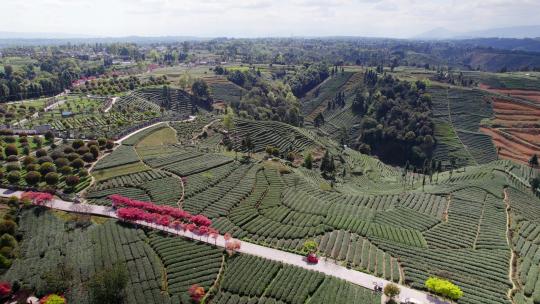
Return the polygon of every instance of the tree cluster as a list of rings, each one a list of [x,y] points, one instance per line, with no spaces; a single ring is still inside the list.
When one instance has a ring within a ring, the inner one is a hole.
[[[431,98],[425,91],[425,84],[420,81],[413,83],[399,80],[390,75],[378,76],[376,72],[367,71],[364,76],[364,84],[358,87],[353,104],[353,111],[361,117],[360,130],[354,146],[362,152],[375,154],[388,163],[403,164],[407,161],[417,165],[423,164],[424,160],[430,158],[435,142],[433,131],[434,127],[431,112]]]

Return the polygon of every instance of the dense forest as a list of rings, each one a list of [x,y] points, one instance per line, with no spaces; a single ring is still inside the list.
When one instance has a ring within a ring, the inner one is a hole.
[[[431,97],[426,92],[426,84],[421,81],[412,82],[401,81],[390,75],[379,75],[375,71],[369,70],[365,72],[363,83],[358,87],[352,107],[354,113],[362,117],[358,136],[354,144],[357,149],[362,152],[379,156],[383,160],[390,163],[403,164],[408,161],[415,164],[420,165],[430,157],[435,144],[433,133],[434,127],[431,114]]]
[[[0,71],[0,101],[8,101],[19,100],[44,96],[51,96],[59,93],[66,89],[71,87],[72,82],[82,77],[98,75],[104,72],[104,65],[90,66],[84,64],[80,64],[80,61],[70,58],[46,57],[34,62],[30,62],[16,69],[10,65],[3,65],[3,71]]]

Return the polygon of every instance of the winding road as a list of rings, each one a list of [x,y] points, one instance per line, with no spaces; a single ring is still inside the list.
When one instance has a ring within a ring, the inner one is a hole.
[[[351,283],[370,289],[374,289],[374,284],[383,285],[383,286],[392,282],[382,279],[372,275],[350,269],[322,259],[316,265],[307,264],[304,256],[299,255],[272,248],[266,247],[243,241],[241,241],[241,247],[238,252],[264,258],[270,260],[300,267],[309,270],[316,271],[345,280]],[[46,204],[45,206],[52,209],[70,212],[89,214],[118,219],[117,215],[111,207],[94,205],[83,203],[74,203],[55,198]],[[208,237],[200,236],[191,232],[179,230],[169,227],[137,221],[137,224],[166,232],[172,234],[210,244],[214,244],[224,248],[226,242],[223,236],[219,235],[215,240]],[[399,298],[403,300],[408,299],[414,299],[416,303],[425,303],[442,304],[446,302],[421,291],[415,290],[399,284],[401,291]],[[0,188],[0,196],[5,197],[15,196],[20,197],[23,191],[14,191]]]

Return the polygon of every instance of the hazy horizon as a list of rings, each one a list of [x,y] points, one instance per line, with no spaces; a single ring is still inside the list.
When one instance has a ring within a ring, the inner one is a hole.
[[[324,1],[294,0],[290,1],[278,0],[219,1],[215,0],[203,1],[139,0],[95,1],[70,0],[29,0],[24,2],[9,0],[2,4],[6,13],[0,20],[0,27],[3,32],[29,33],[60,33],[64,35],[101,37],[149,36],[239,37],[250,38],[258,37],[323,36],[347,36],[407,38],[438,28],[444,28],[458,33],[505,27],[536,25],[536,16],[540,9],[540,1],[528,0],[480,0],[466,1],[444,0],[423,1],[413,0],[334,0]]]

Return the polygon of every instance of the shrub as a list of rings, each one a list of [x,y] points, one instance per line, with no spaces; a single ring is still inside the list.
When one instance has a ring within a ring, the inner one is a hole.
[[[5,141],[3,142],[10,143],[14,143],[16,142],[16,138],[13,136],[5,136],[3,140]]]
[[[56,159],[60,158],[64,158],[66,157],[64,152],[60,151],[53,151],[50,155],[52,159],[56,160]]]
[[[43,156],[38,159],[38,163],[41,165],[48,162],[51,163],[53,162],[53,159],[51,157],[47,156]]]
[[[6,146],[4,150],[5,156],[7,156],[7,157],[11,155],[18,155],[18,151],[16,146],[14,144],[10,144]]]
[[[11,171],[7,176],[7,180],[8,180],[10,184],[18,184],[18,183],[20,180],[20,172],[18,171]]]
[[[39,171],[40,165],[38,164],[30,164],[25,167],[27,171]]]
[[[0,298],[3,298],[11,294],[12,288],[10,283],[8,282],[0,282]]]
[[[83,167],[84,165],[84,161],[82,159],[78,158],[74,160],[73,160],[70,165],[74,168],[79,169]]]
[[[390,283],[388,284],[386,284],[383,291],[386,296],[390,298],[393,298],[399,295],[400,293],[400,289],[397,285]]]
[[[64,150],[63,150],[65,154],[70,154],[75,152],[75,150],[71,147],[67,146],[69,147],[64,148]]]
[[[67,160],[74,161],[76,158],[77,160],[80,156],[79,154],[75,153],[70,153],[67,158],[69,159]]]
[[[14,171],[18,171],[20,170],[20,166],[18,162],[9,162],[11,163],[7,163],[6,168],[7,171],[9,172]]]
[[[82,140],[76,140],[72,142],[72,146],[74,150],[76,150],[84,146],[84,141]]]
[[[45,182],[49,185],[54,185],[58,183],[59,177],[57,173],[55,172],[50,172],[45,175]]]
[[[27,166],[30,164],[32,164],[36,162],[37,161],[35,157],[31,156],[27,156],[23,159],[23,163],[26,167]]]
[[[433,277],[431,277],[426,280],[425,285],[428,290],[434,293],[453,300],[457,300],[463,296],[463,291],[456,285],[447,280]]]
[[[16,228],[17,230],[17,225],[15,221],[7,219],[5,219],[0,221],[0,234],[15,234]]]
[[[318,249],[318,243],[313,240],[309,240],[305,242],[304,242],[302,250],[303,252],[308,253],[316,252]]]
[[[40,173],[43,175],[45,175],[52,172],[56,172],[56,168],[54,164],[50,162],[44,162],[46,163],[41,164],[40,169]]]
[[[85,162],[90,163],[94,161],[94,159],[95,159],[93,154],[91,153],[85,153],[82,157],[82,158]]]
[[[73,168],[67,165],[66,166],[62,166],[59,170],[59,172],[63,174],[64,175],[69,175],[73,172]]]
[[[98,145],[101,147],[104,147],[106,145],[107,141],[107,139],[105,138],[98,138],[97,143],[98,141]]]
[[[93,156],[95,160],[96,159],[99,157],[99,147],[94,145],[95,146],[90,146],[90,152]]]
[[[112,149],[114,146],[114,141],[110,140],[108,140],[105,147],[107,148],[105,149]]]
[[[5,233],[0,237],[0,247],[9,247],[13,248],[17,247],[18,244],[16,239],[12,235]]]
[[[69,164],[69,160],[66,158],[65,158],[61,157],[63,158],[58,158],[54,160],[54,163],[58,168],[63,167]]]
[[[12,261],[6,257],[0,254],[0,269],[7,269],[11,267]]]
[[[6,160],[9,162],[18,162],[19,158],[15,155],[11,155],[9,156],[8,156]]]
[[[70,186],[68,187],[73,187],[77,185],[80,181],[80,178],[78,176],[70,175],[66,177],[66,185]]]
[[[47,151],[44,149],[38,149],[36,152],[36,156],[39,158],[45,156],[47,156]]]
[[[52,295],[48,295],[41,299],[39,303],[42,304],[65,304],[67,303],[65,298],[61,296],[54,294],[50,294]]]
[[[25,177],[25,181],[30,185],[35,185],[39,183],[41,179],[41,175],[39,172],[35,171],[31,171],[27,173]]]
[[[91,140],[87,142],[86,145],[89,149],[92,146],[99,146],[98,141],[94,140]]]
[[[305,158],[303,163],[304,167],[308,169],[312,169],[312,163],[313,161],[311,153],[309,153]]]
[[[89,175],[88,171],[85,169],[81,169],[79,173],[80,178],[81,177],[85,177]]]
[[[44,135],[45,139],[49,141],[55,140],[54,139],[54,133],[51,131],[47,131]]]
[[[32,139],[33,143],[36,144],[37,147],[41,147],[43,142],[42,138],[38,136],[34,136]]]
[[[81,155],[85,155],[84,154],[89,152],[91,150],[88,147],[84,146],[82,148],[81,146],[78,150],[77,148],[77,154]]]

